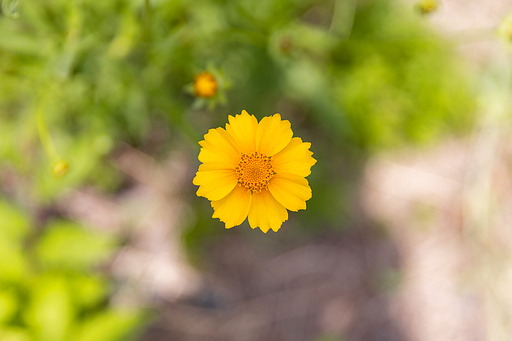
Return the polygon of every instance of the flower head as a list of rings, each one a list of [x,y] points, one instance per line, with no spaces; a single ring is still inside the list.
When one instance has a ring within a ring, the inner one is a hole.
[[[417,6],[419,10],[422,14],[428,14],[433,12],[437,10],[439,6],[439,1],[437,0],[420,0],[417,4]]]
[[[251,228],[259,227],[265,233],[270,229],[277,232],[284,221],[288,219],[288,210],[295,211],[306,208],[306,201],[313,196],[306,177],[311,173],[310,169],[316,162],[310,150],[310,144],[293,135],[290,122],[282,119],[279,114],[265,117],[258,123],[257,119],[243,110],[241,114],[229,117],[229,122],[225,128],[210,129],[199,144],[202,146],[198,159],[202,162],[193,181],[199,188],[196,195],[209,199],[214,210],[213,218],[218,218],[225,223],[225,228],[241,225],[247,217]]]
[[[60,160],[53,166],[52,171],[53,175],[58,178],[60,178],[67,174],[69,170],[69,166],[68,162],[64,160]]]
[[[206,98],[210,98],[216,95],[218,86],[216,78],[208,71],[205,71],[195,76],[193,85],[194,89],[194,95],[197,97]]]

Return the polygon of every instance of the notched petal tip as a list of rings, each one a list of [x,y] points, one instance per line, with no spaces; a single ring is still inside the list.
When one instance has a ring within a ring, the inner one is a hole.
[[[199,196],[205,197],[212,201],[217,201],[228,195],[235,187],[237,183],[235,172],[229,169],[216,169],[213,167],[209,169],[210,165],[216,166],[212,163],[211,163],[201,165],[193,180],[193,184],[199,186],[199,188],[196,193]]]
[[[193,178],[192,182],[194,185],[199,186],[200,186],[200,183],[198,183],[198,179],[197,175]],[[197,192],[196,193],[197,195]]]
[[[256,143],[255,145],[257,150],[264,155],[269,156],[273,156],[285,148],[290,142],[293,136],[293,132],[291,128],[291,123],[287,120],[281,120],[280,114],[275,114],[271,116],[265,117],[259,122],[256,134]]]
[[[282,223],[281,225],[277,227],[278,226],[271,226],[272,231],[274,232],[278,232],[282,226]]]
[[[310,150],[311,143],[307,142],[302,142],[301,138],[294,137],[284,149],[274,156],[273,161],[274,171],[279,174],[290,173],[303,177],[310,175],[312,166],[318,161],[312,157],[313,153]]]
[[[252,228],[258,228],[265,233],[271,229],[276,232],[282,225],[282,223],[288,219],[288,213],[285,208],[271,195],[271,193],[265,190],[259,193],[253,194],[253,198],[248,217],[249,223]]]
[[[228,121],[227,125],[233,123],[233,120],[240,119],[238,118],[244,117],[242,118],[249,117],[254,117],[255,119],[255,116],[250,114],[245,110],[242,110],[240,114],[230,115],[228,115]]]
[[[226,124],[226,130],[232,138],[238,148],[238,151],[247,154],[252,154],[255,150],[255,136],[258,125],[258,121],[254,115],[250,115],[244,110],[242,113],[235,116],[228,116],[228,124]]]
[[[210,202],[214,210],[213,218],[218,218],[226,224],[226,228],[228,228],[242,224],[247,217],[251,205],[252,197],[245,189],[238,186],[235,186],[233,190],[225,197],[220,200]]]
[[[269,185],[269,190],[272,195],[282,206],[291,211],[306,210],[306,201],[312,197],[312,191],[306,178],[292,174],[278,174],[272,179]]]

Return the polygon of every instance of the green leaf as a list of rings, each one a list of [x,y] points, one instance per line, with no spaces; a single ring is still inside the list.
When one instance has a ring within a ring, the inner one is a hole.
[[[108,282],[103,277],[97,276],[78,276],[70,280],[70,283],[72,294],[73,299],[76,305],[82,308],[91,308],[99,304],[106,299],[108,291]]]
[[[0,234],[5,236],[16,240],[20,240],[26,236],[29,230],[29,220],[26,214],[22,211],[16,207],[4,201],[0,200]]]
[[[19,14],[17,10],[18,2],[18,0],[2,0],[1,3],[1,9],[3,14],[11,18],[15,19],[19,18]]]
[[[20,328],[0,328],[0,341],[30,341],[34,340],[29,336],[29,332],[24,329]]]
[[[147,320],[146,315],[139,311],[132,311],[115,309],[111,309],[97,314],[91,318],[85,321],[83,325],[75,332],[72,341],[112,341],[131,340],[135,339],[135,332],[143,326]]]
[[[0,234],[0,282],[9,283],[19,283],[24,281],[27,277],[30,271],[29,265],[20,243],[13,242],[13,241]]]
[[[49,229],[39,242],[36,248],[36,252],[40,260],[45,267],[52,268],[62,268],[76,270],[86,270],[108,259],[116,247],[116,242],[113,237],[105,234],[86,230],[76,223],[65,221],[55,221],[46,227]]]
[[[0,324],[5,323],[10,321],[16,313],[18,308],[18,298],[16,294],[11,290],[0,290]]]
[[[31,292],[29,296],[30,301],[24,315],[25,322],[32,330],[37,339],[43,341],[49,340],[54,341],[60,341],[67,340],[67,336],[75,317],[75,310],[73,306],[67,282],[63,277],[56,275],[43,275],[35,280],[31,287]]]

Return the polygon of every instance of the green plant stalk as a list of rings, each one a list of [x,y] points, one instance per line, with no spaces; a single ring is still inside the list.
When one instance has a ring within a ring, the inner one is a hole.
[[[44,113],[42,109],[38,108],[36,111],[36,119],[39,136],[43,147],[48,157],[52,162],[56,162],[60,160],[60,158],[57,152],[49,131],[48,127],[44,118]]]
[[[144,32],[145,40],[148,41],[150,40],[150,26],[151,14],[151,10],[149,0],[145,0],[144,3],[143,17],[144,25]]]

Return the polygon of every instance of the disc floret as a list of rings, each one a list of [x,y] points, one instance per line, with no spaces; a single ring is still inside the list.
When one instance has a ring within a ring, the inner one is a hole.
[[[264,190],[268,189],[268,184],[275,173],[273,169],[271,158],[256,152],[252,154],[247,154],[241,153],[240,160],[236,169],[236,175],[239,186],[242,186],[252,193],[258,193]]]

